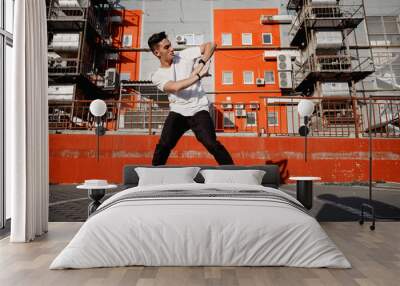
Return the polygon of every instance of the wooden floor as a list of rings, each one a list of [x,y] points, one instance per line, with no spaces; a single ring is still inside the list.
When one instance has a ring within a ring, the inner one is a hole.
[[[0,240],[0,286],[35,285],[69,286],[82,285],[132,285],[143,286],[164,285],[168,286],[191,285],[225,285],[229,286],[240,285],[258,286],[265,285],[347,285],[380,285],[385,286],[400,285],[400,222],[379,222],[375,231],[370,231],[367,225],[361,226],[356,222],[336,223],[338,222],[321,224],[329,235],[336,243],[353,265],[352,269],[345,270],[339,269],[312,269],[281,267],[132,267],[77,270],[48,270],[49,264],[68,242],[80,227],[81,223],[50,223],[49,233],[43,237],[29,244],[10,244],[8,238]]]

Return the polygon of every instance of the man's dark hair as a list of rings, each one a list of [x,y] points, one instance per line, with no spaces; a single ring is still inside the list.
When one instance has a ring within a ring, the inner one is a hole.
[[[153,36],[152,34],[148,40],[148,45],[153,52],[154,52],[155,49],[157,44],[162,41],[162,40],[167,38],[165,31],[163,31],[159,33],[154,33]]]

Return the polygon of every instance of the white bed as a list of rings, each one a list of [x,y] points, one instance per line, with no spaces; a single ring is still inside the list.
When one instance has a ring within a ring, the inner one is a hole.
[[[136,265],[155,266],[277,266],[351,268],[350,264],[314,218],[309,215],[294,198],[276,189],[255,185],[233,184],[204,184],[192,183],[150,186],[139,186],[122,191],[105,201],[94,215],[87,220],[72,240],[51,264],[50,269],[105,267]],[[153,194],[164,194],[169,191],[176,195],[158,197]],[[198,193],[202,196],[191,196],[190,193]],[[228,194],[224,197],[217,194]]]

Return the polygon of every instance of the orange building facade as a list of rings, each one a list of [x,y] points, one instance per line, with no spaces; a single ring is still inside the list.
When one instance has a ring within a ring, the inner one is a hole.
[[[122,23],[113,30],[112,40],[114,46],[120,49],[118,62],[116,68],[121,80],[139,80],[140,64],[140,52],[129,50],[131,48],[139,48],[140,46],[142,23],[142,10],[115,10],[114,15],[122,17]]]
[[[277,65],[276,59],[270,60],[265,60],[263,47],[281,47],[280,30],[279,24],[262,24],[260,18],[264,15],[278,15],[278,9],[215,9],[214,14],[214,39],[220,49],[215,54],[215,100],[217,109],[216,116],[217,120],[216,124],[217,129],[234,132],[243,130],[264,133],[268,131],[267,116],[267,109],[261,96],[281,96],[279,87]],[[276,118],[283,116],[275,111],[269,111],[273,124],[276,130],[276,123],[283,120]]]

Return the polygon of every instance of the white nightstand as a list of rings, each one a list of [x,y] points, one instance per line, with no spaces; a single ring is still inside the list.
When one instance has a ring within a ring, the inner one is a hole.
[[[117,185],[112,184],[108,184],[106,180],[85,180],[85,183],[77,186],[78,189],[87,189],[88,191],[88,197],[93,201],[89,204],[88,209],[88,216],[89,216],[99,207],[101,203],[100,201],[104,196],[107,189],[112,189],[117,188]]]
[[[322,179],[319,177],[290,177],[289,180],[296,181],[296,192],[297,200],[303,204],[305,208],[310,209],[312,208],[313,202],[313,181],[318,181]]]

